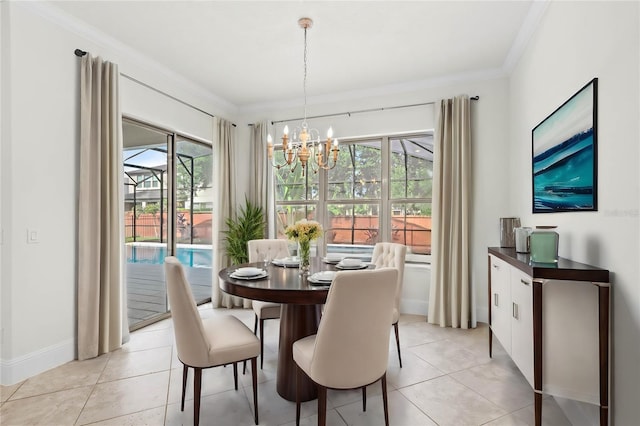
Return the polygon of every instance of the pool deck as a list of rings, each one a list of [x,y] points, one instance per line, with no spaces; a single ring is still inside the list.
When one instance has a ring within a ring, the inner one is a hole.
[[[165,280],[164,264],[126,263],[126,278],[129,328],[138,323],[149,319],[154,316],[167,313],[167,296]],[[212,268],[196,268],[185,266],[184,269],[186,277],[191,286],[192,292],[197,303],[201,303],[206,300],[211,298],[212,274]]]

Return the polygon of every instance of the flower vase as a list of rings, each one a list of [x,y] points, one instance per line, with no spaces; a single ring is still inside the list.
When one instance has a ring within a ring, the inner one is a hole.
[[[310,269],[310,241],[299,241],[298,244],[299,268],[300,275],[309,275]]]

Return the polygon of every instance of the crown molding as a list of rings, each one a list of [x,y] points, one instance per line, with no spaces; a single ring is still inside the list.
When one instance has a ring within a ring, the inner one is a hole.
[[[207,102],[219,108],[229,114],[236,114],[238,109],[236,105],[204,88],[147,56],[92,26],[74,17],[48,2],[38,1],[23,1],[11,3],[42,17],[68,31],[81,37],[96,45],[115,52],[142,69],[152,74],[158,74],[196,98]],[[126,65],[120,65],[121,70],[126,69]],[[77,47],[82,49],[82,45]]]
[[[331,94],[314,96],[307,98],[307,105],[313,105],[335,103],[381,96],[400,94],[465,82],[473,82],[491,80],[507,77],[507,75],[502,68],[489,69],[455,74],[424,80],[421,80],[381,86],[373,88],[342,92]],[[282,101],[259,103],[251,104],[239,107],[238,114],[251,114],[298,107],[304,105],[303,98],[296,98]]]
[[[11,2],[18,5],[101,47],[114,51],[142,69],[152,74],[159,74],[189,94],[218,108],[230,115],[244,115],[297,107],[303,105],[302,97],[272,102],[265,102],[242,105],[236,105],[217,95],[125,44],[61,10],[48,2],[36,1]],[[406,82],[370,88],[308,97],[307,105],[327,104],[380,96],[399,94],[464,82],[481,81],[508,77],[523,54],[529,41],[535,32],[544,13],[552,0],[533,0],[524,22],[505,59],[501,68],[483,70],[461,73],[424,80]]]
[[[502,67],[505,73],[510,75],[524,52],[529,42],[533,36],[551,0],[534,0],[530,7],[524,22],[506,57]]]

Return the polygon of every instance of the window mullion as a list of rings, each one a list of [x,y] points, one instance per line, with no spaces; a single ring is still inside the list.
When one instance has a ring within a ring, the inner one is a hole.
[[[391,210],[390,195],[390,167],[391,151],[389,137],[386,136],[381,139],[381,167],[382,189],[381,193],[379,217],[380,234],[381,236],[380,241],[391,241],[391,218],[390,214]]]
[[[328,200],[328,176],[329,174],[327,170],[320,169],[317,173],[320,173],[318,181],[318,198],[316,208],[316,219],[323,227],[325,234],[329,229]],[[325,255],[327,251],[326,248],[326,239],[324,234],[321,239],[321,247],[318,248],[321,254]]]

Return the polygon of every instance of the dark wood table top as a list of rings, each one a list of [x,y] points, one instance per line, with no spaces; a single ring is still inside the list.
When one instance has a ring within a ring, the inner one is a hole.
[[[220,289],[229,294],[250,299],[279,303],[311,305],[325,303],[329,288],[325,286],[312,285],[305,276],[300,276],[298,267],[282,267],[271,264],[265,268],[263,262],[229,266],[218,273],[220,280]],[[247,280],[231,278],[229,274],[239,268],[250,266],[266,269],[269,275],[263,279],[255,280]],[[337,270],[335,265],[323,263],[320,258],[312,258],[310,275],[316,272],[327,270]]]
[[[609,271],[598,267],[573,261],[565,258],[559,257],[557,263],[553,264],[547,264],[532,262],[529,253],[517,253],[515,248],[489,247],[488,252],[522,271],[533,278],[537,278],[555,280],[562,280],[609,283]]]

